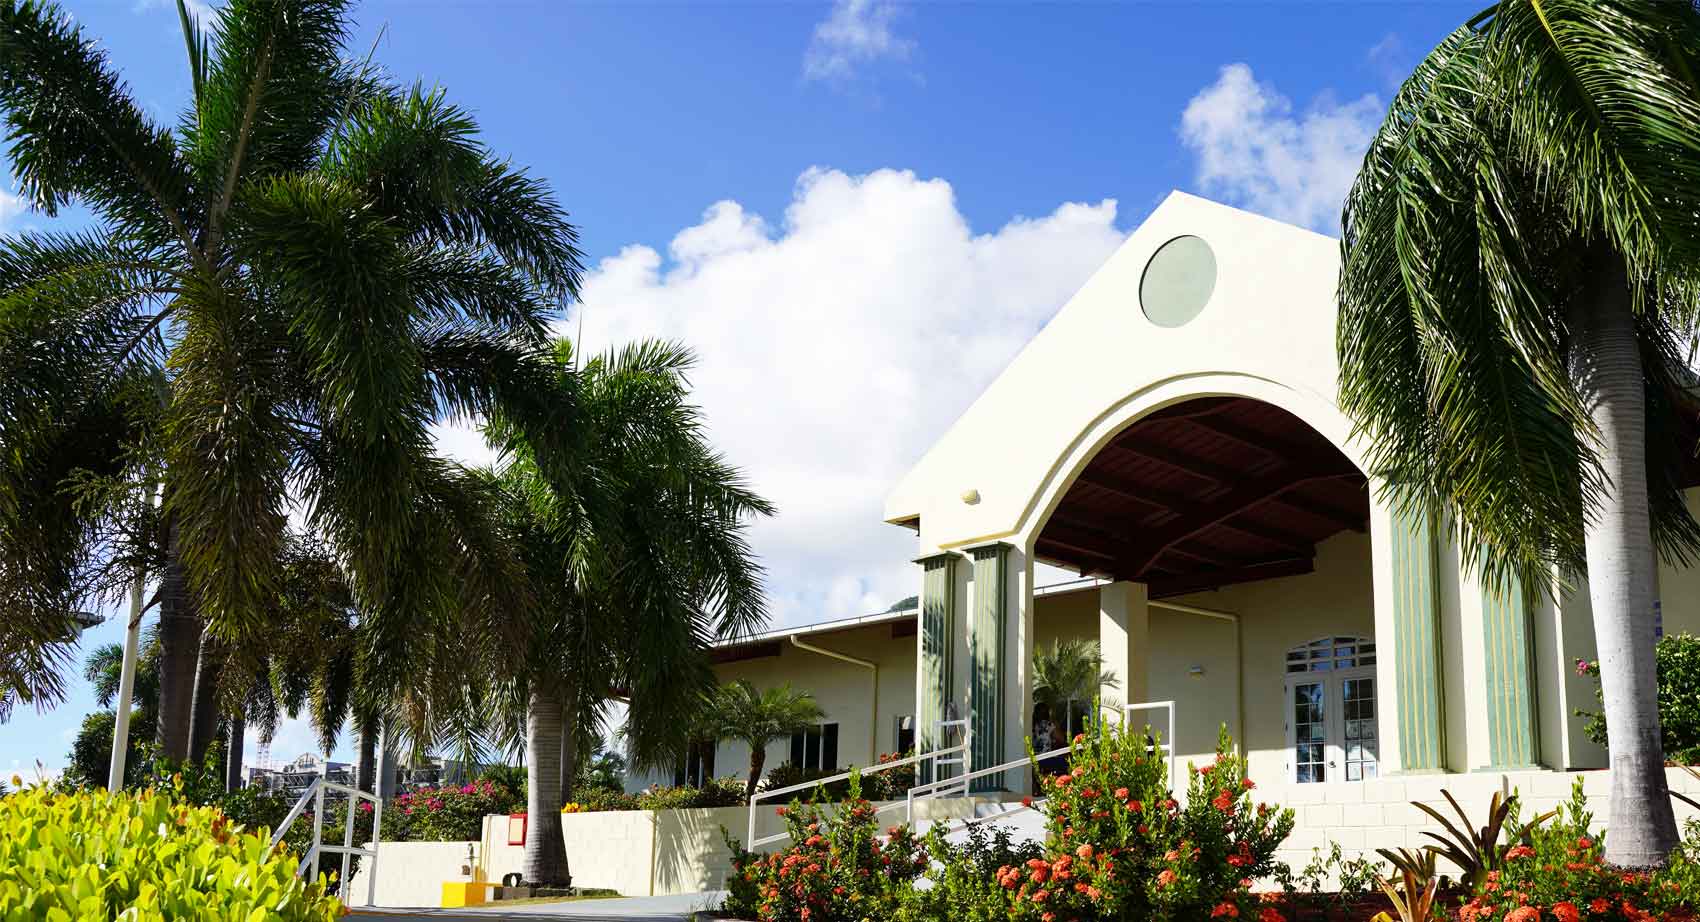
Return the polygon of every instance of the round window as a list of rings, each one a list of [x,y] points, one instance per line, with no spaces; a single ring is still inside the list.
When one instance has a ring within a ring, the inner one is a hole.
[[[1213,291],[1217,276],[1216,261],[1211,247],[1200,237],[1187,235],[1174,238],[1158,248],[1149,261],[1141,278],[1139,296],[1142,309],[1147,318],[1159,326],[1171,328],[1182,326],[1198,315],[1206,305]]]

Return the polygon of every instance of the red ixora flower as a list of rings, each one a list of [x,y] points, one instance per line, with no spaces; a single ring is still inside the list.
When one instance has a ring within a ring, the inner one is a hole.
[[[1561,901],[1554,904],[1551,908],[1552,915],[1560,922],[1580,922],[1581,915],[1577,907],[1569,901]]]
[[[1286,922],[1285,917],[1277,910],[1273,907],[1266,906],[1259,912],[1259,922]]]
[[[1590,902],[1589,907],[1590,912],[1596,914],[1603,914],[1610,910],[1610,904],[1609,900],[1603,897],[1598,897]]]
[[[1540,922],[1540,910],[1533,906],[1521,906],[1509,912],[1505,917],[1505,922]]]
[[[1225,813],[1231,813],[1234,806],[1234,798],[1226,791],[1221,791],[1212,800],[1212,805],[1218,810]]]
[[[1534,856],[1534,850],[1526,845],[1517,845],[1507,851],[1506,856],[1506,860],[1512,860]]]
[[[1238,908],[1235,904],[1228,902],[1223,902],[1214,907],[1211,913],[1212,918],[1226,917],[1229,918],[1237,918],[1239,914]]]

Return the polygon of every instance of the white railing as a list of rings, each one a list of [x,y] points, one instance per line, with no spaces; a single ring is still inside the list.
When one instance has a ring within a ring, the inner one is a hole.
[[[964,769],[961,780],[956,776],[943,780],[953,786],[960,784],[966,794],[971,729],[966,719],[937,722],[941,731],[947,728],[960,728],[963,740],[959,745],[932,750],[862,769],[855,769],[823,778],[775,789],[759,791],[750,798],[748,812],[748,829],[745,848],[753,851],[759,847],[788,838],[790,832],[784,831],[760,838],[756,838],[757,803],[763,800],[771,801],[785,795],[812,790],[825,785],[847,780],[853,773],[864,779],[872,775],[910,765],[929,764],[934,780],[926,785],[929,789],[941,783],[938,777],[940,766],[962,765]],[[912,821],[914,796],[907,796],[903,802],[895,802],[876,808],[875,816],[902,807],[906,812],[906,821]]]
[[[1134,711],[1164,711],[1167,716],[1167,732],[1160,737],[1159,750],[1165,753],[1168,764],[1168,781],[1172,790],[1176,784],[1174,739],[1175,727],[1175,703],[1172,699],[1165,701],[1147,702],[1124,705],[1121,710],[1124,729],[1129,726],[1128,719]]]
[[[295,873],[310,880],[316,872],[321,851],[342,855],[341,871],[338,880],[339,893],[346,905],[352,856],[359,855],[368,858],[367,906],[374,904],[378,849],[381,838],[382,800],[374,795],[346,785],[330,782],[323,775],[313,779],[273,834],[270,845],[274,848],[280,843],[293,823],[311,802],[313,806],[313,841]],[[347,795],[348,807],[342,846],[321,843],[325,813],[325,795],[327,790]],[[358,803],[363,800],[373,803],[373,824],[372,847],[368,849],[354,846],[353,841]]]

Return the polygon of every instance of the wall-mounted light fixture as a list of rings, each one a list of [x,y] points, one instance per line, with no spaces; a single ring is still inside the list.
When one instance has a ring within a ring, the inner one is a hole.
[[[980,500],[980,494],[977,489],[971,488],[966,490],[961,494],[961,498],[964,503],[970,505],[976,505]]]
[[[1193,678],[1201,678],[1205,675],[1206,669],[1200,664],[1192,664],[1188,669],[1188,675]]]

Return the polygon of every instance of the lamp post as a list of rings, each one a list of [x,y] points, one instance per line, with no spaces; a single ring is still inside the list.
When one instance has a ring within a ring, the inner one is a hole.
[[[131,714],[131,703],[138,655],[140,628],[143,610],[144,576],[139,572],[131,587],[129,618],[123,654],[107,788],[115,791],[124,788],[127,751]]]

